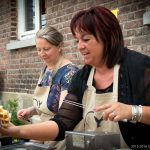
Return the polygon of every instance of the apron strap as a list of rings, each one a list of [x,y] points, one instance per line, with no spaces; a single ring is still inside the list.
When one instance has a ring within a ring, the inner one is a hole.
[[[113,85],[113,94],[119,95],[118,94],[118,85],[119,71],[120,65],[118,64],[114,66],[114,72]]]
[[[40,85],[40,81],[41,83],[45,70],[46,72],[47,67],[46,65],[41,71],[40,74],[38,82],[38,85]]]
[[[89,75],[87,83],[88,87],[91,86],[92,86],[93,78],[95,70],[95,69],[96,68],[92,67]]]

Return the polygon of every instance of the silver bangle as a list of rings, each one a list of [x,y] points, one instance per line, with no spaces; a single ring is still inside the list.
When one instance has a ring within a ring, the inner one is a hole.
[[[142,117],[143,113],[142,105],[137,106],[139,107],[139,117],[138,122],[140,122]]]
[[[132,123],[136,123],[138,119],[138,114],[137,105],[132,105],[132,117],[131,121]]]
[[[141,105],[137,106],[139,105],[132,105],[132,118],[130,122],[134,123],[139,122],[140,122],[140,121],[142,117],[143,112],[142,107]]]

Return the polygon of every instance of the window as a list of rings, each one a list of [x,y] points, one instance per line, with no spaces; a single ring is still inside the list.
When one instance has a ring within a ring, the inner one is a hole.
[[[40,4],[39,0],[18,0],[18,39],[20,40],[24,39],[28,39],[34,37],[36,32],[37,32],[38,29],[39,31],[40,25],[40,18],[41,20],[40,13]]]
[[[41,14],[41,27],[44,27],[46,24],[46,7],[45,0],[40,0],[40,5],[41,9],[40,7],[41,12],[40,10]]]
[[[46,12],[45,4],[45,0],[19,0],[17,1],[18,5],[17,7],[18,9],[18,33],[17,40],[11,40],[6,46],[7,50],[12,50],[25,47],[34,46],[35,46],[35,35],[38,30],[42,27],[44,27],[46,24],[45,12]]]

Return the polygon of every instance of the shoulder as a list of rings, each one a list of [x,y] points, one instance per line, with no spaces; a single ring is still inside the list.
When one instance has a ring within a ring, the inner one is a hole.
[[[132,50],[126,49],[126,58],[125,56],[126,61],[128,61],[131,65],[131,63],[135,65],[144,65],[146,62],[147,64],[150,63],[150,57],[146,55],[136,51]]]
[[[139,52],[132,50],[128,50],[130,49],[125,48],[125,55],[121,66],[123,67],[121,68],[125,68],[132,72],[143,72],[145,69],[150,68],[150,57]]]
[[[136,100],[142,100],[146,97],[146,90],[148,94],[150,89],[150,57],[141,53],[131,50],[126,49],[126,53],[124,59],[124,60],[121,66],[121,73],[124,77],[123,80],[128,86],[128,91],[131,90]],[[145,96],[143,96],[144,94]]]
[[[63,57],[63,61],[61,67],[62,68],[74,69],[78,69],[78,66],[71,62],[70,60]]]
[[[64,75],[67,74],[71,74],[69,75],[73,74],[72,75],[76,73],[79,69],[77,66],[77,65],[70,63],[65,65],[59,69],[59,72]]]
[[[66,65],[60,68],[57,73],[57,76],[63,84],[66,83],[70,83],[72,78],[77,71],[79,70],[77,66],[73,64],[66,64]]]
[[[130,78],[131,76],[134,81],[136,78],[138,82],[139,78],[144,77],[145,73],[150,70],[150,57],[139,52],[133,50],[125,49],[125,54],[124,59],[121,65],[121,70],[128,75],[130,75]]]
[[[65,65],[66,69],[70,70],[74,70],[78,71],[79,70],[78,66],[72,63],[68,63],[70,64]]]
[[[90,71],[92,67],[88,65],[84,65],[80,70],[79,68],[79,71],[75,74],[74,79],[77,80],[87,81]]]

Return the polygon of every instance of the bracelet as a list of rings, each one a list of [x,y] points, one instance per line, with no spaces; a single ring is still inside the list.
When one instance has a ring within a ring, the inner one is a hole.
[[[130,122],[134,123],[139,122],[140,122],[140,121],[142,117],[143,112],[142,107],[141,105],[137,106],[139,105],[134,105],[130,106],[132,107],[132,118]]]
[[[132,108],[132,117],[131,121],[132,123],[136,123],[138,119],[138,114],[137,105],[133,105],[131,106]]]
[[[140,122],[142,117],[143,113],[142,105],[139,105],[139,117],[138,122]]]

